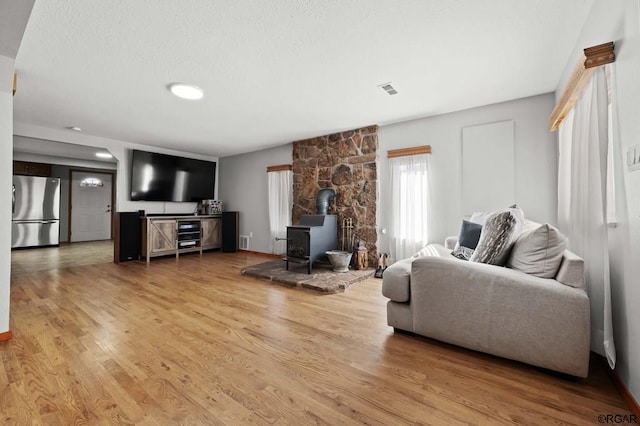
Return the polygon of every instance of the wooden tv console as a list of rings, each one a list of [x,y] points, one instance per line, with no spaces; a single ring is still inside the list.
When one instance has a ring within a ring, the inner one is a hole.
[[[202,216],[188,215],[177,215],[175,216],[148,216],[143,218],[142,235],[142,253],[148,263],[152,257],[170,255],[175,254],[176,258],[182,253],[195,252],[202,254],[203,250],[222,248],[222,222],[221,215]]]

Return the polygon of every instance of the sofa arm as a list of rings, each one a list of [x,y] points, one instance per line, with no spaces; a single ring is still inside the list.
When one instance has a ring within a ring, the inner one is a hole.
[[[414,258],[408,258],[399,261],[390,266],[383,272],[382,293],[384,296],[395,302],[408,302],[410,297],[410,284],[411,264]]]
[[[565,250],[562,261],[556,276],[556,280],[566,285],[585,290],[586,288],[584,277],[584,263],[583,259],[568,250]]]
[[[458,238],[457,236],[450,236],[446,238],[444,242],[444,246],[446,249],[453,250],[457,244]]]
[[[411,283],[411,300],[414,326],[414,332],[446,342],[578,376],[585,377],[588,371],[590,330],[590,307],[588,295],[583,289],[569,287],[555,280],[535,277],[513,269],[443,257],[416,258],[412,264]]]

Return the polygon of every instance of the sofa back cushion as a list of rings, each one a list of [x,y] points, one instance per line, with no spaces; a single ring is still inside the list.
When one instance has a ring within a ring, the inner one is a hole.
[[[566,248],[566,241],[563,235],[554,227],[548,224],[539,225],[529,221],[525,226],[522,233],[519,235],[514,244],[510,255],[505,266],[542,278],[555,278],[563,258],[563,254]]]

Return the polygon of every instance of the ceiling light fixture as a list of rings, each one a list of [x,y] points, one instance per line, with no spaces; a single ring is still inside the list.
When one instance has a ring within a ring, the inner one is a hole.
[[[388,93],[390,95],[394,95],[398,93],[395,88],[391,85],[391,82],[387,82],[378,86]]]
[[[196,86],[191,85],[183,83],[172,83],[168,85],[168,89],[176,96],[184,99],[193,100],[197,100],[202,99],[204,95],[203,90]]]
[[[82,132],[82,128],[81,128],[77,126],[71,126],[67,127],[67,129],[77,132]]]
[[[107,159],[113,158],[112,154],[105,152],[98,152],[95,154],[97,157],[104,158],[109,158]]]

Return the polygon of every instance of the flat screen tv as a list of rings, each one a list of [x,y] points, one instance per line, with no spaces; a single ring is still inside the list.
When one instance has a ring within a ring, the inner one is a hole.
[[[216,162],[205,161],[137,150],[133,150],[131,165],[131,187],[130,200],[136,201],[195,202],[206,199],[214,199]]]

